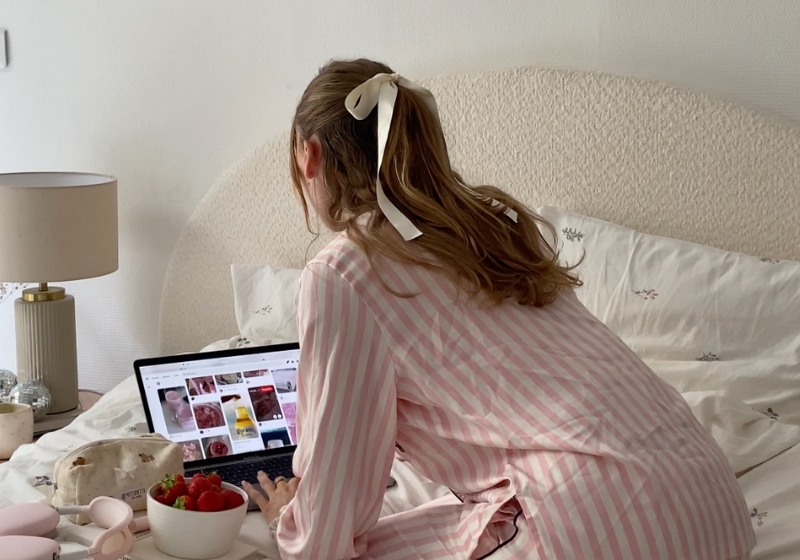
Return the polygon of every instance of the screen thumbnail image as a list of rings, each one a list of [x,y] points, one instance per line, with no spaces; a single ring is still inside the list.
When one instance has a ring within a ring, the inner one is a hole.
[[[198,396],[202,395],[213,394],[217,392],[213,377],[211,376],[200,376],[187,379],[186,382],[187,387],[190,396]]]
[[[204,430],[224,426],[225,422],[222,410],[218,403],[203,403],[192,405],[198,428]]]
[[[207,437],[202,439],[202,446],[206,456],[206,458],[214,458],[227,456],[232,454],[232,447],[230,439],[226,434],[222,436]]]
[[[266,449],[273,449],[291,445],[289,433],[284,427],[280,429],[261,432],[261,437]]]
[[[251,371],[243,372],[243,377],[247,379],[254,378],[264,377],[269,375],[270,371],[268,370],[255,370]]]
[[[232,439],[234,441],[240,441],[244,440],[255,439],[259,437],[258,429],[253,418],[253,412],[251,408],[239,393],[238,394],[226,395],[222,397],[222,405]]]
[[[258,422],[265,422],[283,418],[283,414],[277,397],[277,393],[274,386],[268,385],[267,386],[251,387],[248,390],[251,402],[255,411],[255,417]]]
[[[201,443],[199,440],[193,440],[180,443],[182,449],[184,462],[188,462],[200,460],[204,459]]]
[[[282,409],[285,419],[287,423],[289,433],[292,442],[297,442],[296,427],[296,403],[288,403],[284,402],[286,403],[282,403]]]
[[[234,373],[219,374],[214,376],[217,385],[222,386],[235,385],[243,382],[243,378],[242,373],[238,372]]]
[[[297,388],[297,369],[280,369],[272,372],[274,382],[278,392],[283,393],[296,392]]]
[[[182,386],[170,388],[163,388],[158,390],[158,396],[166,428],[169,434],[179,434],[195,430],[196,428],[194,419],[188,402],[188,398],[186,388]]]

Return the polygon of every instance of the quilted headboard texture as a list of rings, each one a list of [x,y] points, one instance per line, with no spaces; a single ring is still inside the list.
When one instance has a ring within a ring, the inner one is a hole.
[[[702,94],[655,82],[603,74],[533,69],[519,69],[502,72],[438,77],[421,81],[436,95],[454,166],[472,183],[491,184],[507,190],[532,207],[543,205],[559,206],[646,232],[771,258],[800,260],[800,130],[748,109]],[[231,263],[261,263],[299,268],[330,237],[324,234],[317,241],[307,232],[289,183],[287,134],[272,140],[244,157],[218,180],[195,211],[179,239],[168,269],[162,298],[161,325],[162,353],[193,351],[210,342],[236,335],[230,272]]]

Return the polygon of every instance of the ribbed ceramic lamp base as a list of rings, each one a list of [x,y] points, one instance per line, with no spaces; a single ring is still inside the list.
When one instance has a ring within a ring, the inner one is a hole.
[[[52,397],[52,404],[49,413],[56,414],[72,410],[78,406],[78,379],[74,297],[67,295],[61,300],[33,302],[16,299],[15,307],[18,381],[22,382],[32,380],[40,380],[49,390]]]

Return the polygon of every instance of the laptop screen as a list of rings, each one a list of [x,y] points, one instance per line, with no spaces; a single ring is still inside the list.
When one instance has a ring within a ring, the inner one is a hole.
[[[154,432],[182,445],[185,464],[264,450],[296,445],[296,393],[299,350],[295,349],[272,351],[266,347],[263,352],[220,356],[141,366],[139,370],[141,388]]]

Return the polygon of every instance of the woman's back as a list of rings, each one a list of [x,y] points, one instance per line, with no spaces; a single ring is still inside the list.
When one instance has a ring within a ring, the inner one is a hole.
[[[552,304],[539,308],[508,301],[499,305],[479,305],[457,294],[450,281],[437,272],[389,261],[380,261],[380,275],[392,290],[418,295],[405,299],[390,294],[376,277],[361,249],[342,235],[312,261],[306,278],[313,278],[315,267],[324,266],[343,278],[373,318],[390,352],[395,389],[396,423],[396,449],[424,475],[450,488],[464,503],[457,527],[472,534],[479,551],[500,537],[480,533],[489,526],[500,536],[520,521],[530,529],[530,541],[541,558],[683,558],[719,560],[737,557],[752,549],[754,538],[747,510],[725,457],[676,391],[654,375],[640,359],[582,306],[571,290],[565,290]],[[522,521],[513,516],[515,506],[521,510]],[[372,352],[367,340],[360,353]],[[328,320],[337,325],[341,318],[333,315]],[[449,538],[464,538],[458,531]]]
[[[725,458],[676,392],[658,379],[630,350],[579,304],[572,290],[581,284],[572,268],[563,266],[539,227],[551,227],[519,201],[494,186],[470,185],[452,169],[434,95],[380,63],[363,59],[328,63],[306,88],[295,112],[291,138],[292,182],[310,227],[310,206],[325,227],[343,234],[307,265],[302,277],[298,311],[301,356],[298,370],[296,474],[303,482],[263,483],[272,498],[261,510],[275,527],[282,559],[469,559],[486,558],[726,560],[745,556],[755,543],[747,510]],[[453,495],[407,512],[378,519],[395,449],[428,477],[453,489]]]

